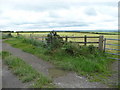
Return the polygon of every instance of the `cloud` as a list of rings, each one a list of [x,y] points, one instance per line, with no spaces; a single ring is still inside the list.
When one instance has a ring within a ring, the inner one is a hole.
[[[107,1],[103,0],[79,0],[38,0],[1,0],[0,3],[0,29],[3,30],[9,30],[7,29],[14,30],[27,30],[31,29],[33,30],[40,29],[38,30],[49,29],[92,29],[117,29],[118,14],[117,13],[118,9],[117,4],[118,4],[118,0],[111,0]]]
[[[86,14],[92,16],[96,16],[97,14],[95,9],[94,8],[90,8],[86,10]]]

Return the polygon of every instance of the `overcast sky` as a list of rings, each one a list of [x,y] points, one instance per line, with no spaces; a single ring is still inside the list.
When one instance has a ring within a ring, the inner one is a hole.
[[[120,0],[0,0],[0,30],[19,30],[23,31],[28,30],[82,30],[80,29],[89,30],[117,30],[118,28],[118,1]]]

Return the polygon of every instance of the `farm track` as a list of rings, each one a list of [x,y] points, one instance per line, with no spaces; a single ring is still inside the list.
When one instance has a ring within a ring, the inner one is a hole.
[[[2,67],[2,88],[22,88],[20,87],[25,88],[29,86],[29,83],[23,83],[10,71],[7,66],[3,64]]]
[[[59,87],[64,88],[107,88],[109,87],[105,85],[100,83],[101,82],[89,82],[86,78],[82,76],[78,76],[76,73],[72,72],[68,72],[66,75],[64,74],[58,77],[51,78],[53,79],[53,83]],[[22,59],[29,64],[35,69],[40,72],[41,72],[46,76],[50,77],[49,73],[49,69],[53,68],[53,69],[55,68],[51,63],[44,61],[33,55],[29,53],[24,52],[21,50],[20,49],[11,47],[9,44],[3,43],[2,42],[2,47],[3,45],[2,49],[11,53],[15,56],[16,56]]]

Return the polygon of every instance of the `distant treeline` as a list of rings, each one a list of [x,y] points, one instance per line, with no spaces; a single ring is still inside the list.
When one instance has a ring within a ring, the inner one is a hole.
[[[88,32],[78,31],[55,31],[58,32],[67,32],[71,33],[69,32],[74,33],[72,32],[77,33],[87,33],[94,34],[98,34],[111,35],[120,35],[120,32],[90,32],[86,31]],[[51,31],[49,31],[16,31],[15,34],[16,32],[19,33],[44,33],[42,32],[47,33]],[[0,31],[0,32],[7,33],[13,33],[15,32],[13,31]]]
[[[80,32],[83,33],[87,33],[94,34],[98,34],[111,35],[120,35],[120,32]]]

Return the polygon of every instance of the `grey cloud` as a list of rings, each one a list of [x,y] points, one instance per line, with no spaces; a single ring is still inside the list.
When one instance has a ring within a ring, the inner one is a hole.
[[[56,12],[50,11],[49,12],[49,17],[54,18],[60,18],[60,17]]]
[[[24,10],[37,11],[44,11],[48,10],[46,11],[51,10],[64,9],[68,9],[70,6],[67,4],[63,2],[57,2],[59,3],[53,2],[45,2],[39,3],[41,2],[35,3],[30,3],[32,2],[28,3],[16,3],[12,4],[14,8],[18,9],[19,10]]]
[[[95,9],[93,8],[89,8],[87,9],[86,9],[85,13],[88,15],[92,16],[96,16],[97,14]]]
[[[17,2],[17,0],[16,1],[10,0],[12,1],[7,0],[9,1],[4,0],[6,1],[3,0],[3,3],[0,5],[2,5],[9,8],[9,7],[20,10],[28,10],[32,11],[31,10],[35,11],[39,11],[52,10],[63,9],[67,9],[71,7],[75,7],[78,6],[76,7],[87,6],[111,6],[115,7],[119,6],[117,4],[119,3],[115,2],[78,2],[80,1],[76,2],[66,1],[61,0],[57,1],[51,0],[48,1],[48,0],[41,1],[37,0],[31,1],[33,0],[26,0],[25,2],[21,0],[21,2]]]
[[[45,21],[40,21],[32,22],[32,21],[30,22],[26,20],[24,21],[19,20],[21,21],[12,20],[11,18],[7,18],[7,16],[3,16],[6,18],[0,17],[1,20],[1,18],[12,21],[9,23],[11,24],[5,25],[1,25],[0,28],[11,27],[17,27],[25,29],[33,29],[48,28],[65,27],[86,27],[90,25],[91,23],[86,23],[86,21],[80,22],[78,21],[80,20],[74,20],[74,18],[71,18],[71,20],[67,20],[65,22],[63,18],[63,22],[62,19],[58,14],[56,11],[59,11],[59,9],[64,9],[68,10],[73,7],[74,8],[82,8],[80,9],[85,8],[82,6],[88,7],[87,9],[86,7],[85,13],[89,16],[96,16],[97,14],[96,9],[95,11],[95,7],[99,7],[108,6],[117,7],[117,3],[115,2],[98,2],[100,3],[96,2],[80,2],[62,1],[61,0],[57,1],[50,2],[51,0],[48,3],[48,0],[42,1],[42,2],[38,0],[40,2],[35,2],[36,0],[35,1],[27,0],[27,3],[26,0],[25,1],[21,1],[21,2],[18,0],[18,3],[17,0],[13,0],[16,2],[10,2],[9,0],[7,1],[8,0],[3,0],[3,4],[2,2],[3,7],[7,8],[11,7],[9,8],[12,10],[19,10],[17,11],[21,10],[28,11],[40,12],[44,11],[48,12],[48,17],[46,18],[52,18],[55,20],[47,21],[45,17],[44,20]],[[4,13],[4,8],[1,9],[3,10],[0,10],[0,14]],[[116,16],[116,13],[112,14],[113,12],[109,14],[113,16]],[[88,8],[91,7],[94,6],[94,8]],[[56,23],[54,24],[49,24],[51,23]],[[97,23],[98,22],[94,22],[92,23]],[[102,11],[104,11],[103,8]],[[107,10],[106,12],[108,12]],[[109,12],[111,12],[110,10]],[[110,22],[109,20],[108,22]]]
[[[55,23],[52,25],[49,24],[54,23],[52,22],[44,22],[42,23],[38,23],[34,24],[36,23],[32,24],[30,23],[32,25],[28,26],[24,26],[24,28],[31,29],[35,29],[48,28],[52,28],[65,27],[79,27],[88,26],[90,25],[85,23],[79,22],[54,22]],[[21,23],[21,25],[22,25],[22,24]],[[25,25],[25,24],[24,23],[24,25]],[[27,24],[26,23],[26,25],[27,25]],[[56,24],[57,24],[57,25],[56,26]],[[18,26],[19,28],[19,25]]]

